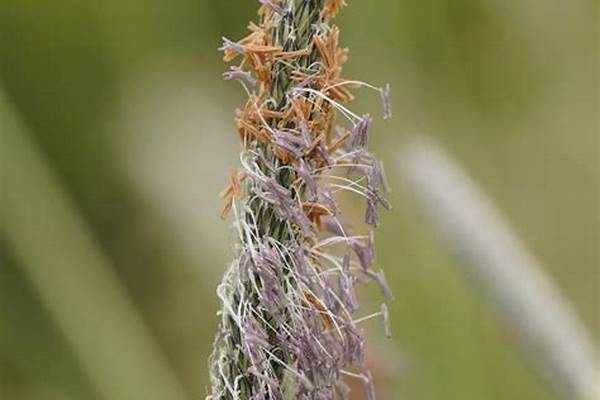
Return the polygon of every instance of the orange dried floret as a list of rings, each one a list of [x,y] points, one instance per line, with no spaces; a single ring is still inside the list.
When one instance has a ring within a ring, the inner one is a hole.
[[[315,223],[319,226],[321,225],[321,217],[326,216],[333,216],[333,213],[326,207],[316,203],[307,202],[302,204],[304,212],[311,221]]]
[[[233,206],[234,198],[241,198],[243,195],[242,183],[246,176],[245,172],[240,170],[236,170],[231,173],[228,186],[219,194],[219,198],[225,199],[225,203],[222,209],[221,214],[221,219],[226,219]]]
[[[319,314],[324,325],[328,329],[334,329],[334,322],[329,314],[330,314],[327,308],[321,300],[317,298],[312,294],[305,291],[304,293],[305,301],[304,299],[305,305],[310,307],[312,305],[315,309],[319,311]]]
[[[276,54],[274,58],[277,60],[282,60],[299,57],[309,55],[311,50],[307,49],[301,49],[303,50],[291,51],[287,51],[289,52],[282,51]]]
[[[327,16],[331,18],[335,17],[342,8],[347,5],[345,0],[326,0],[325,7],[325,11]]]

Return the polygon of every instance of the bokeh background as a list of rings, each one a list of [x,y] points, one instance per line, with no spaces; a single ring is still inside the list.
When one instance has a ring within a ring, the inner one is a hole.
[[[217,50],[221,37],[242,38],[248,21],[254,19],[257,2],[249,0],[0,0],[0,235],[0,398],[13,400],[90,399],[201,399],[207,392],[207,367],[218,306],[215,289],[231,255],[230,223],[220,221],[218,193],[237,162],[238,147],[232,116],[244,97],[239,85],[219,79],[225,67]],[[392,83],[395,119],[374,125],[373,148],[388,164],[394,210],[384,215],[378,239],[378,262],[385,270],[398,299],[391,307],[395,337],[386,342],[377,323],[370,324],[370,360],[383,399],[510,399],[537,400],[555,398],[545,382],[534,374],[505,325],[466,280],[449,248],[435,233],[414,197],[402,188],[396,166],[400,150],[409,138],[425,135],[442,143],[497,205],[550,274],[597,340],[600,336],[598,304],[600,257],[599,253],[598,4],[595,0],[434,0],[351,0],[336,22],[342,29],[342,44],[352,49],[345,75],[377,84]],[[379,109],[378,96],[363,91],[354,105],[360,112]],[[365,307],[378,305],[378,292],[369,287],[361,294]]]

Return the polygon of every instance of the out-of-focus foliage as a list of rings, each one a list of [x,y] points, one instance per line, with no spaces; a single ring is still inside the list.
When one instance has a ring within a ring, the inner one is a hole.
[[[206,362],[216,324],[217,299],[213,291],[232,253],[227,224],[218,219],[219,202],[216,195],[236,161],[237,146],[232,117],[243,96],[239,87],[219,80],[224,67],[216,50],[222,35],[240,38],[257,5],[249,0],[55,0],[0,0],[0,83],[12,107],[0,109],[0,147],[9,116],[19,119],[69,199],[72,214],[82,219],[154,338],[158,350],[192,399],[203,397],[207,383]],[[392,186],[400,187],[394,168],[396,156],[405,139],[420,134],[436,137],[461,159],[480,185],[491,195],[574,304],[575,309],[598,338],[599,223],[598,204],[598,46],[597,2],[589,0],[559,1],[407,0],[352,1],[339,17],[343,44],[352,48],[348,74],[370,82],[393,83],[395,119],[375,125],[374,148],[386,159]],[[394,211],[385,215],[379,236],[378,261],[385,268],[398,300],[392,307],[395,341],[385,343],[374,324],[370,340],[373,350],[369,360],[377,375],[382,399],[548,399],[552,395],[528,367],[507,330],[464,279],[455,260],[426,223],[410,194],[397,189],[393,195]],[[0,228],[0,398],[22,400],[102,398],[60,324],[27,272],[12,235]],[[357,110],[369,110],[378,99],[367,92],[358,95]],[[30,169],[25,160],[8,165],[0,158],[0,169]],[[115,365],[141,355],[119,352],[111,357]],[[1,200],[12,188],[0,179],[0,208],[12,204]],[[362,294],[376,305],[378,292],[369,288]],[[19,243],[19,249],[42,249],[41,243]],[[38,182],[42,197],[46,182]],[[59,263],[38,264],[42,269]]]

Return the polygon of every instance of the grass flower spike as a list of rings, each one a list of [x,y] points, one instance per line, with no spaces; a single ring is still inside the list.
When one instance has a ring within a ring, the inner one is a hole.
[[[241,169],[231,175],[229,185],[221,194],[225,202],[223,218],[232,213],[239,238],[236,255],[217,291],[222,302],[221,319],[210,361],[212,388],[208,400],[330,400],[347,398],[349,391],[343,380],[357,379],[365,384],[365,398],[375,399],[371,373],[362,369],[365,342],[360,323],[372,318],[381,318],[386,336],[390,336],[389,315],[385,304],[376,313],[362,317],[355,316],[359,308],[354,289],[358,281],[369,279],[379,284],[388,302],[393,297],[382,271],[372,270],[375,254],[373,228],[379,224],[378,207],[390,208],[384,195],[388,187],[382,163],[368,151],[369,130],[373,118],[369,115],[357,115],[345,105],[353,99],[351,89],[361,87],[375,89],[381,94],[385,118],[391,117],[390,86],[379,88],[358,81],[346,80],[340,76],[349,51],[339,47],[339,30],[329,22],[346,3],[342,0],[260,0],[259,22],[249,24],[249,36],[237,42],[224,38],[221,49],[227,62],[237,62],[224,75],[224,79],[240,81],[249,96],[248,101],[235,115],[241,147]],[[365,223],[372,228],[364,234],[353,233],[343,219],[336,198],[343,191],[364,198]]]

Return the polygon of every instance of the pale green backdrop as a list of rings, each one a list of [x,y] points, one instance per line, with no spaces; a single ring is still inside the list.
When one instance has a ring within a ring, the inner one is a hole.
[[[237,160],[238,147],[232,117],[244,94],[235,84],[219,80],[224,66],[217,51],[221,35],[239,39],[257,6],[250,0],[0,0],[0,155],[0,163],[0,399],[20,400],[89,399],[202,399],[207,389],[206,359],[210,351],[218,306],[214,289],[231,255],[232,239],[228,225],[219,220],[217,194]],[[504,0],[351,0],[339,18],[343,45],[352,48],[345,75],[377,84],[391,82],[394,92],[395,119],[374,125],[374,148],[388,164],[394,210],[384,215],[378,239],[378,263],[386,270],[398,299],[391,307],[395,337],[386,343],[376,323],[370,326],[371,364],[377,374],[380,398],[392,400],[553,400],[553,394],[530,368],[506,326],[468,283],[447,246],[437,237],[411,193],[402,190],[395,166],[400,149],[408,139],[422,134],[439,140],[489,194],[553,277],[597,339],[600,334],[598,307],[599,264],[598,159],[598,2],[591,0]],[[362,111],[378,109],[378,99],[368,92],[360,92],[355,107]],[[362,302],[377,306],[377,291],[365,290]]]

